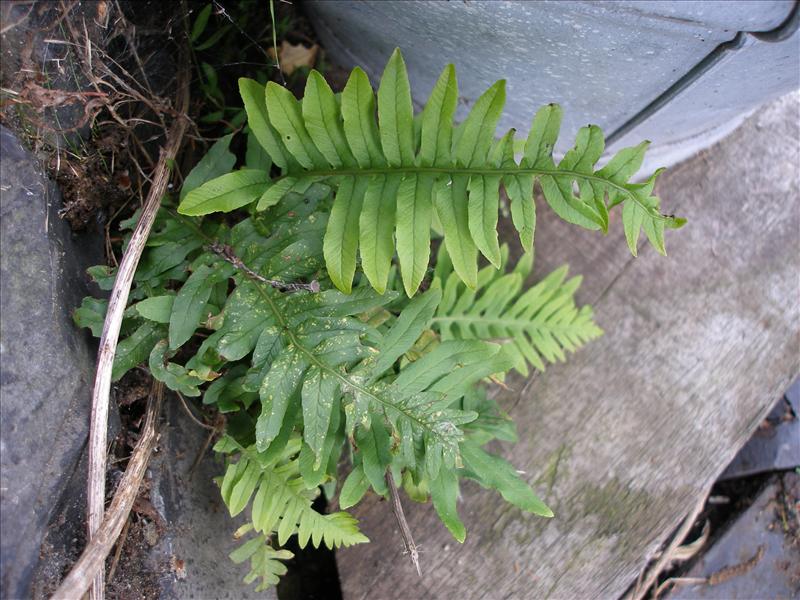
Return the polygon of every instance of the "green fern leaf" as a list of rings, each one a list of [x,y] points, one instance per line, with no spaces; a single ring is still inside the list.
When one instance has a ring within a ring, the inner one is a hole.
[[[263,148],[267,151],[273,162],[282,169],[286,170],[297,164],[290,154],[286,150],[280,139],[279,134],[271,124],[265,100],[265,86],[251,79],[241,78],[239,82],[239,88],[248,118],[248,125]]]
[[[462,409],[473,411],[479,416],[473,421],[463,427],[468,439],[479,445],[485,444],[492,440],[497,439],[510,442],[517,442],[517,436],[514,423],[508,415],[501,410],[497,402],[493,399],[488,398],[484,386],[476,386],[466,394],[462,402]]]
[[[357,504],[363,497],[369,488],[370,483],[365,474],[363,467],[359,464],[354,467],[346,479],[339,494],[339,504],[342,509],[347,509]]]
[[[436,286],[427,292],[415,298],[404,308],[396,322],[383,338],[377,347],[378,357],[372,370],[373,378],[383,375],[393,364],[411,348],[423,332],[428,327],[442,296],[440,287]]]
[[[299,546],[303,549],[310,540],[316,548],[322,543],[332,549],[368,541],[366,537],[358,531],[357,522],[350,514],[342,512],[323,515],[313,509],[312,502],[317,493],[316,489],[307,489],[301,476],[299,460],[295,457],[300,440],[296,440],[280,455],[268,461],[263,453],[258,453],[254,447],[240,449],[241,453],[238,461],[228,466],[221,487],[222,498],[233,517],[250,505],[253,526],[256,532],[268,534],[276,530],[278,543],[283,546],[290,536],[297,533]]]
[[[499,457],[490,454],[486,452],[473,442],[467,441],[461,443],[461,454],[467,471],[467,475],[479,482],[483,486],[497,490],[506,501],[527,511],[545,517],[552,517],[553,513],[534,493],[528,484],[522,480],[511,464]]]
[[[396,204],[392,200],[396,198],[402,177],[395,175],[376,175],[371,178],[366,189],[362,209],[358,223],[360,252],[362,269],[373,288],[381,294],[386,290],[388,277],[395,251],[394,234],[396,212]]]
[[[329,163],[336,168],[351,167],[355,165],[355,160],[350,152],[345,136],[339,106],[333,92],[323,77],[316,71],[311,71],[307,80],[302,106],[303,116],[307,130],[314,143]]]
[[[274,128],[281,135],[281,140],[290,154],[306,169],[323,168],[327,166],[327,162],[315,145],[306,129],[301,106],[289,90],[273,82],[267,82],[265,93],[266,103],[269,108],[269,119]]]
[[[385,479],[385,473],[392,459],[390,452],[391,441],[389,433],[380,421],[375,419],[369,428],[359,428],[356,432],[355,439],[362,463],[363,471],[368,482],[377,493],[384,495],[389,493]]]
[[[278,584],[280,577],[286,574],[288,568],[281,562],[294,558],[294,554],[287,550],[275,550],[269,544],[266,536],[260,535],[247,541],[229,555],[230,559],[237,564],[250,560],[250,570],[243,580],[245,584],[251,584],[260,579],[260,584],[256,587],[256,591],[260,592]]]
[[[93,336],[97,337],[101,337],[108,305],[108,300],[104,299],[99,299],[87,296],[82,299],[81,306],[74,310],[72,314],[73,320],[78,327],[84,328],[89,328]]]
[[[401,53],[396,50],[391,56],[383,73],[378,92],[378,112],[380,124],[380,138],[384,156],[389,166],[399,166],[412,164],[415,159],[413,112],[410,88],[406,68]]]
[[[345,293],[350,293],[353,279],[356,268],[359,220],[366,191],[369,180],[365,178],[344,177],[339,187],[329,219],[323,245],[325,258],[329,274],[334,285]]]
[[[298,543],[301,548],[305,547],[310,539],[315,548],[324,542],[330,548],[348,547],[356,544],[369,542],[368,538],[358,531],[357,520],[348,513],[343,511],[322,515],[312,510],[301,514],[298,532]]]
[[[213,179],[188,193],[180,206],[180,213],[190,216],[197,216],[219,211],[228,212],[251,203],[260,198],[271,185],[268,172],[253,169],[245,169],[229,173]]]
[[[164,295],[160,296],[154,296],[138,302],[128,309],[134,309],[142,318],[159,323],[169,323],[174,302],[177,296],[171,295]]]
[[[368,77],[362,69],[356,67],[352,72],[344,88],[341,99],[341,109],[344,125],[345,136],[352,152],[359,166],[363,169],[384,166],[385,160],[380,145],[380,138],[377,125],[375,121],[375,98]]]
[[[212,267],[201,263],[192,273],[174,298],[174,302],[170,303],[170,311],[166,321],[169,325],[169,348],[175,349],[181,346],[191,338],[205,315],[206,307],[214,286],[231,275],[231,269],[218,264]]]
[[[430,255],[430,233],[432,214],[432,193],[435,177],[429,174],[412,174],[402,179],[398,187],[396,203],[397,225],[396,233],[397,241],[397,252],[405,290],[409,297],[415,293],[423,279],[428,266]]]
[[[603,331],[593,322],[593,313],[589,305],[578,309],[572,297],[582,281],[579,276],[565,282],[567,268],[563,267],[552,273],[533,287],[523,292],[523,284],[531,269],[531,261],[523,257],[512,272],[505,274],[490,267],[480,270],[476,289],[465,288],[457,276],[444,268],[437,273],[444,279],[444,294],[430,325],[438,332],[443,340],[464,339],[498,340],[505,342],[504,347],[514,363],[514,368],[524,375],[528,375],[528,364],[544,371],[545,362],[565,361],[565,351],[573,352],[587,342],[601,335]],[[507,254],[507,248],[503,247],[503,254]]]
[[[359,245],[366,275],[375,290],[385,291],[388,267],[394,248],[391,237],[394,231],[404,289],[410,297],[417,291],[428,268],[430,231],[435,216],[444,231],[444,243],[450,253],[456,273],[470,287],[476,287],[478,250],[495,266],[499,265],[496,233],[498,189],[502,184],[511,200],[512,220],[525,251],[532,251],[535,230],[534,181],[538,180],[549,205],[562,219],[589,229],[608,230],[610,209],[622,202],[624,228],[631,251],[636,255],[636,244],[641,228],[657,251],[664,253],[664,229],[681,227],[686,221],[659,213],[659,199],[651,194],[655,175],[646,185],[628,182],[640,166],[646,144],[620,151],[603,169],[594,169],[604,150],[603,134],[597,126],[586,126],[577,133],[575,145],[557,165],[551,157],[561,124],[561,108],[548,104],[535,115],[520,164],[513,156],[513,130],[498,145],[492,142],[505,99],[505,83],[499,80],[476,101],[466,120],[455,131],[452,124],[458,93],[454,69],[450,64],[438,79],[420,119],[413,119],[407,73],[400,51],[394,51],[387,65],[378,89],[378,122],[375,117],[376,99],[365,73],[356,67],[346,85],[339,104],[319,74],[311,73],[301,106],[288,91],[272,82],[259,99],[260,86],[250,80],[241,80],[240,87],[253,133],[284,173],[270,185],[261,174],[236,172],[208,182],[187,194],[178,210],[197,215],[219,210],[231,210],[260,197],[259,209],[276,204],[286,193],[322,180],[337,191],[334,207],[325,236],[325,260],[334,285],[346,293],[351,291]]]
[[[303,436],[306,443],[311,449],[316,457],[315,468],[320,466],[322,459],[322,450],[328,436],[328,432],[333,412],[339,410],[337,390],[339,383],[329,372],[318,367],[311,367],[305,377],[301,393],[303,413]]]
[[[458,478],[455,472],[442,469],[437,476],[430,481],[430,491],[435,510],[444,524],[458,542],[463,543],[466,537],[466,530],[463,523],[459,517],[456,504],[459,496],[459,485]]]
[[[186,177],[181,188],[180,198],[183,199],[190,191],[215,178],[223,175],[231,171],[236,161],[236,156],[229,149],[233,134],[229,134],[221,138],[212,145],[210,149]]]
[[[307,488],[300,474],[300,460],[297,455],[301,440],[295,437],[279,452],[258,453],[254,447],[242,447],[230,437],[225,437],[215,446],[216,450],[240,455],[237,461],[229,464],[221,483],[221,496],[233,517],[251,505],[251,522],[237,531],[237,537],[253,530],[258,534],[231,553],[230,557],[236,564],[251,559],[251,570],[244,582],[248,584],[260,578],[259,590],[278,583],[278,578],[286,572],[285,567],[276,561],[292,558],[293,554],[284,550],[274,550],[268,543],[268,538],[276,534],[278,544],[283,545],[291,535],[297,534],[299,547],[304,548],[310,542],[317,548],[322,542],[331,549],[367,542],[367,538],[359,531],[356,519],[344,511],[323,515],[314,510],[312,503],[319,490]]]
[[[151,322],[147,321],[140,326],[128,337],[120,341],[116,350],[112,372],[112,381],[117,381],[129,370],[147,360],[155,346],[165,336],[164,327]]]
[[[153,376],[164,383],[168,388],[192,397],[200,396],[201,392],[198,386],[202,385],[204,381],[188,372],[186,368],[178,364],[167,361],[173,353],[169,352],[168,340],[160,340],[153,348],[149,356],[148,366]]]
[[[453,119],[458,99],[458,92],[455,68],[451,63],[443,71],[433,89],[428,102],[422,112],[419,159],[420,165],[424,167],[446,167],[451,166],[451,147],[453,131]]]

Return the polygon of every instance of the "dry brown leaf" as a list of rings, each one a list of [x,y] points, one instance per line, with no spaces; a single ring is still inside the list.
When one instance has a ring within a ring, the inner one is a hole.
[[[310,47],[306,47],[301,44],[294,45],[284,40],[278,50],[278,60],[281,70],[287,75],[291,75],[298,67],[306,67],[313,68],[320,47],[316,43]],[[275,59],[275,51],[273,47],[268,50],[271,57]]]
[[[170,567],[176,578],[180,580],[185,579],[187,575],[186,570],[186,564],[184,560],[178,558],[173,554],[170,559]]]

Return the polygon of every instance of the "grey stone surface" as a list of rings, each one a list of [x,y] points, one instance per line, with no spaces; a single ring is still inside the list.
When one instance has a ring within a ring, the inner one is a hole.
[[[245,521],[245,513],[234,519],[229,516],[213,478],[223,473],[223,463],[207,448],[204,457],[192,474],[191,469],[210,432],[190,421],[174,396],[170,394],[165,397],[166,420],[162,425],[158,452],[151,460],[148,470],[151,502],[163,518],[165,530],[149,557],[150,569],[159,575],[160,597],[166,599],[277,599],[274,587],[263,593],[255,593],[255,585],[247,586],[241,581],[248,571],[249,563],[235,565],[227,555],[239,545],[233,538],[234,531]],[[176,569],[175,564],[182,564],[183,569]]]
[[[765,421],[756,431],[753,437],[737,455],[721,476],[721,480],[737,478],[765,472],[788,469],[800,466],[800,380],[797,380],[780,400]]]
[[[27,596],[45,528],[57,502],[75,468],[86,439],[94,353],[87,334],[73,326],[70,313],[86,292],[84,268],[100,261],[100,239],[86,238],[77,243],[67,225],[56,215],[61,204],[56,187],[39,169],[34,159],[8,130],[0,127],[0,314],[0,466],[0,561],[2,597],[18,598]]]
[[[81,554],[86,544],[86,523],[88,455],[87,447],[84,446],[77,465],[72,472],[71,476],[63,475],[66,483],[48,522],[41,544],[38,563],[33,571],[29,598],[33,600],[49,600],[66,574]]]
[[[796,4],[788,0],[721,2],[695,1],[669,2],[592,2],[580,1],[498,2],[314,1],[303,3],[327,49],[337,62],[347,67],[361,65],[376,83],[391,52],[396,46],[404,50],[416,106],[423,106],[444,64],[455,63],[461,91],[457,119],[463,119],[481,92],[497,79],[507,78],[507,104],[499,125],[503,132],[513,127],[526,136],[534,110],[553,101],[565,106],[563,133],[555,152],[564,152],[571,146],[576,130],[589,122],[599,124],[608,135],[621,128],[721,45],[734,39],[739,31],[764,32],[780,27]],[[650,138],[654,144],[642,172],[668,166],[719,140],[741,122],[744,115],[763,103],[800,86],[800,59],[797,36],[776,44],[747,36],[745,47],[726,54],[722,63],[621,139],[609,146],[609,152]]]
[[[718,578],[722,571],[740,566],[737,571],[726,571],[732,575],[713,585],[703,583],[682,586],[669,595],[670,600],[737,600],[797,598],[800,593],[800,547],[793,535],[797,533],[797,502],[800,497],[800,475],[788,473],[772,482],[759,496],[755,502],[703,556],[685,577],[690,578],[709,578],[716,574]]]

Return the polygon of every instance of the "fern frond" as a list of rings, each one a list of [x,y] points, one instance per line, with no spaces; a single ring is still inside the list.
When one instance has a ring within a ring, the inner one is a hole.
[[[230,232],[236,254],[254,261],[236,275],[237,284],[224,306],[222,323],[203,342],[195,357],[183,367],[160,360],[165,366],[156,372],[171,386],[191,385],[194,391],[204,375],[217,378],[226,361],[239,361],[252,353],[251,366],[245,375],[224,375],[222,383],[212,385],[214,395],[230,384],[241,386],[242,392],[258,392],[262,410],[255,427],[257,449],[265,452],[285,429],[291,410],[299,409],[307,461],[306,484],[320,484],[333,451],[333,439],[340,429],[355,437],[357,428],[374,428],[376,422],[385,418],[394,437],[410,447],[421,444],[431,461],[430,470],[436,473],[441,463],[451,467],[457,462],[458,444],[463,436],[460,426],[476,417],[474,413],[449,408],[477,378],[505,371],[510,365],[496,344],[475,341],[447,344],[398,375],[391,370],[392,364],[412,346],[426,327],[441,294],[437,288],[414,299],[384,334],[352,317],[386,305],[396,297],[395,292],[379,295],[368,287],[360,287],[347,296],[336,290],[308,293],[285,294],[249,277],[246,272],[259,272],[271,279],[285,271],[286,257],[296,250],[299,261],[287,261],[298,268],[293,275],[306,276],[320,250],[306,232],[301,236],[303,243],[293,241],[292,231],[312,226],[313,213],[302,218],[297,212],[283,224],[277,212],[271,211],[272,237],[257,235],[258,221],[247,220]],[[339,426],[339,413],[344,412],[346,424]]]
[[[414,364],[415,369],[393,378],[378,378],[372,360],[381,353],[361,343],[366,326],[343,315],[355,314],[386,303],[393,297],[388,294],[381,296],[363,288],[349,297],[329,291],[325,300],[297,295],[291,302],[261,285],[247,282],[239,285],[230,302],[244,302],[244,307],[230,306],[234,314],[247,313],[252,323],[261,318],[259,336],[280,337],[279,347],[259,387],[262,411],[256,426],[257,447],[264,450],[278,436],[290,403],[299,394],[302,408],[304,440],[315,456],[314,468],[326,464],[327,458],[323,451],[331,419],[342,403],[347,419],[347,432],[353,436],[356,427],[375,427],[370,415],[385,415],[399,439],[424,442],[428,455],[438,455],[448,465],[453,466],[462,434],[458,426],[474,418],[473,414],[447,408],[477,378],[503,371],[508,367],[495,358],[500,346],[476,341],[443,346],[439,355],[432,355]],[[255,346],[257,335],[249,335],[248,348]],[[266,305],[271,316],[263,314]],[[247,349],[239,347],[236,356]],[[404,338],[409,346],[415,341]],[[360,295],[360,300],[349,300]]]
[[[523,290],[523,285],[532,267],[531,255],[524,255],[510,272],[487,267],[478,272],[476,289],[467,288],[449,266],[449,260],[441,250],[436,276],[442,279],[443,297],[431,321],[431,327],[440,334],[442,340],[473,339],[502,341],[506,351],[513,360],[515,369],[527,377],[529,364],[544,371],[546,362],[565,361],[565,352],[574,352],[584,344],[602,335],[602,330],[594,323],[591,306],[577,307],[573,297],[581,282],[580,276],[567,280],[567,266],[556,270],[530,289]],[[501,252],[503,264],[509,250],[504,246]]]
[[[496,400],[487,397],[485,386],[476,386],[462,399],[462,409],[475,411],[478,415],[476,419],[464,427],[467,438],[480,445],[485,444],[492,440],[497,439],[509,442],[517,442],[516,428],[513,421],[499,406]]]
[[[307,488],[300,473],[300,461],[296,456],[286,461],[264,460],[264,453],[259,454],[254,447],[243,449],[238,461],[228,466],[221,485],[222,498],[233,517],[251,505],[251,519],[255,531],[268,535],[276,531],[278,545],[284,545],[290,536],[297,533],[299,547],[304,548],[310,540],[316,548],[322,543],[331,549],[367,542],[367,538],[359,532],[356,519],[344,511],[325,515],[313,510],[312,503],[319,490]],[[295,443],[289,452],[297,452],[300,443]]]
[[[259,453],[254,446],[245,448],[229,437],[224,437],[214,448],[219,451],[238,455],[238,461],[229,463],[220,485],[222,498],[232,516],[241,513],[247,506],[251,506],[251,520],[237,532],[237,537],[252,531],[260,534],[241,545],[229,556],[236,564],[251,559],[251,570],[244,580],[247,585],[260,578],[262,582],[257,589],[262,590],[278,583],[278,577],[286,573],[286,567],[278,561],[292,558],[293,554],[285,550],[274,550],[269,544],[269,539],[276,534],[278,545],[283,546],[291,535],[297,534],[299,547],[304,549],[310,540],[316,548],[323,542],[330,549],[368,542],[367,538],[359,531],[356,519],[345,512],[322,514],[313,509],[312,503],[318,493],[318,488],[308,489],[300,473],[302,457],[299,438],[286,439],[280,450]]]
[[[500,185],[510,198],[512,219],[526,253],[532,251],[535,229],[534,182],[538,180],[548,204],[562,219],[589,229],[608,230],[610,208],[623,204],[623,225],[630,250],[635,256],[641,228],[655,249],[664,254],[664,229],[682,227],[684,220],[659,213],[659,199],[652,194],[656,173],[644,185],[629,182],[641,165],[647,143],[620,151],[604,168],[595,169],[605,147],[601,130],[592,124],[579,130],[575,145],[557,165],[551,157],[561,124],[561,108],[551,104],[540,109],[533,120],[521,162],[515,161],[513,130],[496,143],[493,136],[505,101],[505,81],[498,81],[477,100],[465,121],[456,128],[452,126],[458,92],[454,67],[448,64],[434,87],[420,120],[420,134],[416,136],[407,71],[399,50],[395,50],[386,66],[376,99],[365,72],[354,68],[339,102],[321,75],[312,71],[301,103],[287,89],[270,82],[265,88],[252,80],[241,79],[240,88],[253,134],[283,173],[270,181],[265,171],[246,169],[221,176],[188,193],[178,209],[189,216],[224,211],[258,201],[258,210],[270,207],[292,191],[301,193],[314,183],[324,183],[335,190],[335,198],[324,236],[324,259],[334,286],[349,294],[359,257],[368,281],[377,292],[384,293],[393,253],[397,252],[405,292],[411,297],[418,289],[427,269],[430,256],[430,227],[436,215],[456,273],[471,288],[477,284],[477,252],[499,267],[496,227]]]
[[[250,508],[253,530],[282,544],[296,534],[300,543],[336,547],[366,541],[349,514],[322,515],[312,509],[320,485],[334,485],[340,456],[350,438],[354,465],[342,505],[359,500],[370,486],[379,494],[387,494],[386,473],[400,474],[418,497],[430,490],[437,511],[459,541],[465,536],[456,508],[459,469],[468,476],[483,464],[500,465],[467,447],[484,462],[475,467],[462,455],[465,442],[480,444],[494,437],[511,440],[513,432],[492,403],[474,396],[476,382],[512,368],[513,358],[501,345],[482,339],[438,340],[431,330],[444,290],[436,280],[428,291],[407,301],[391,290],[381,296],[365,284],[346,295],[337,290],[285,293],[265,283],[265,279],[291,281],[318,276],[323,250],[321,235],[327,219],[315,209],[325,198],[313,202],[311,189],[303,195],[290,195],[263,215],[249,217],[230,229],[169,214],[154,241],[163,245],[174,239],[205,242],[184,255],[176,266],[156,271],[159,283],[154,296],[129,307],[131,325],[150,326],[155,339],[146,336],[142,342],[153,376],[187,395],[198,395],[209,380],[204,400],[229,413],[230,436],[214,449],[237,454],[221,481],[221,496],[233,516]],[[245,543],[234,558],[251,561],[250,581],[261,576],[263,586],[272,582],[282,567],[263,537]],[[525,486],[508,474],[482,474],[479,482],[514,497],[528,498]],[[181,341],[193,336],[198,325],[211,332],[185,366],[171,361]],[[436,268],[438,277],[461,285],[445,252]],[[90,327],[104,306],[87,304],[77,317]],[[176,276],[187,280],[176,294],[170,283]],[[231,245],[222,249],[210,235],[216,235]],[[501,261],[508,251],[505,246],[499,250]],[[207,321],[197,322],[205,314],[213,315]]]
[[[280,561],[294,559],[294,554],[287,550],[276,550],[271,547],[265,535],[259,535],[244,543],[228,556],[236,565],[250,559],[250,570],[243,580],[248,585],[260,579],[259,585],[255,588],[257,593],[279,584],[279,578],[287,572],[287,566]]]

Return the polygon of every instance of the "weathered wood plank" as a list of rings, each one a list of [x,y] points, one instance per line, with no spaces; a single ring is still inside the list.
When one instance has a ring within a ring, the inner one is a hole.
[[[418,579],[406,557],[388,504],[371,498],[356,513],[373,543],[339,551],[337,558],[345,598],[614,598],[625,592],[652,555],[729,462],[782,391],[800,371],[800,190],[797,110],[797,94],[763,110],[719,146],[664,175],[659,188],[667,207],[690,219],[688,227],[667,237],[668,260],[646,247],[635,261],[626,255],[619,230],[607,238],[565,226],[539,207],[537,274],[567,261],[586,278],[580,300],[594,302],[605,336],[562,365],[553,366],[530,381],[512,380],[513,391],[500,392],[501,402],[519,423],[520,443],[501,448],[555,510],[556,517],[548,521],[520,513],[492,493],[464,484],[459,509],[469,532],[463,547],[452,540],[430,507],[405,502],[409,523],[422,550],[423,579]]]

